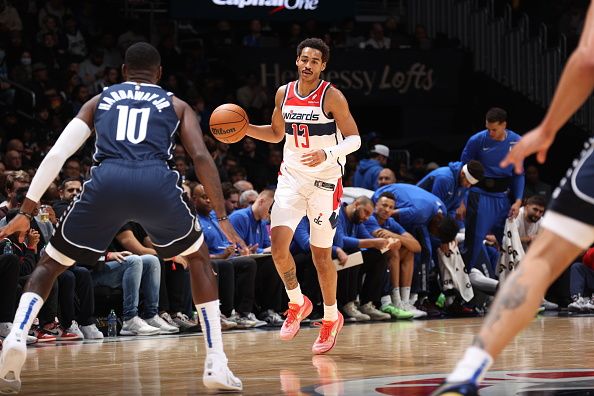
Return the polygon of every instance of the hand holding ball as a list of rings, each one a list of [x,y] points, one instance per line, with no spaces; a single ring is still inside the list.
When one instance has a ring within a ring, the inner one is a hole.
[[[209,124],[211,132],[216,139],[224,143],[235,143],[241,140],[247,133],[249,122],[246,112],[238,105],[228,103],[219,106],[214,110],[210,118]]]

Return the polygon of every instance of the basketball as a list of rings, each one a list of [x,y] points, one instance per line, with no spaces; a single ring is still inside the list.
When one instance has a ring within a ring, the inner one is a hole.
[[[218,140],[225,143],[235,143],[242,139],[246,135],[249,122],[246,112],[238,105],[228,103],[219,106],[215,109],[210,118],[209,124],[211,133]]]

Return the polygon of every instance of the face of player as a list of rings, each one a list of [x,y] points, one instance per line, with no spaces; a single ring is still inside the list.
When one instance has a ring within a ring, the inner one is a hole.
[[[545,208],[542,206],[537,205],[533,204],[528,204],[530,205],[526,205],[525,210],[526,211],[525,215],[526,217],[529,221],[534,223],[540,220],[544,214]]]
[[[355,211],[354,209],[352,221],[355,224],[360,224],[366,221],[373,213],[373,206],[370,204],[356,204]]]
[[[394,213],[395,205],[395,201],[386,197],[381,197],[377,202],[375,208],[375,212],[376,216],[385,221]]]
[[[396,178],[394,172],[389,169],[384,169],[379,173],[378,178],[378,184],[380,187],[383,186],[390,184],[396,183]]]
[[[322,71],[324,71],[326,67],[326,63],[322,61],[322,55],[321,51],[309,47],[305,47],[296,61],[300,81],[309,82],[314,82],[318,80]]]
[[[490,137],[495,140],[503,140],[505,137],[506,132],[505,131],[507,124],[506,122],[486,122],[486,128],[488,131]]]
[[[470,188],[472,185],[468,180],[464,174],[464,173],[461,172],[460,175],[460,185],[465,188]]]
[[[239,195],[237,194],[231,194],[228,199],[225,200],[225,205],[227,213],[229,214],[238,208],[239,199]]]
[[[65,184],[64,189],[61,193],[62,199],[66,200],[67,201],[71,201],[76,195],[77,194],[81,192],[82,186],[80,181],[70,181]]]

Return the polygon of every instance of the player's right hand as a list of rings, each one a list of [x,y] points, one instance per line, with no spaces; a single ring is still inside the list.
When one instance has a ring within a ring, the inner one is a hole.
[[[525,158],[532,154],[536,153],[537,161],[541,164],[545,162],[548,150],[554,139],[554,134],[546,132],[542,126],[538,126],[538,127],[524,135],[521,139],[511,150],[501,162],[500,167],[504,168],[510,165],[513,165],[516,173],[520,175],[523,171],[523,162]]]
[[[348,253],[347,255],[345,251],[340,248],[337,248],[336,251],[337,257],[339,261],[339,265],[344,266],[346,263],[348,259]]]
[[[21,214],[17,214],[7,225],[0,230],[0,238],[5,238],[12,234],[16,232],[24,232],[29,230],[30,226],[30,221],[28,217]]]

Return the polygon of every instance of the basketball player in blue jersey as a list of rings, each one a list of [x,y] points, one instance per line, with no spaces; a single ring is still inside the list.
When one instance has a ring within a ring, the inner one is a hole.
[[[468,270],[474,267],[485,237],[491,231],[496,237],[501,244],[506,217],[517,217],[521,206],[524,188],[524,174],[514,174],[512,166],[504,168],[499,167],[500,162],[520,139],[520,136],[507,128],[507,113],[501,108],[491,108],[486,115],[486,129],[473,135],[468,141],[461,155],[461,162],[466,164],[473,160],[480,162],[484,168],[484,176],[482,180],[471,188],[468,194],[466,206],[465,233],[465,262]]]
[[[290,301],[286,319],[280,331],[281,340],[290,340],[298,333],[301,321],[311,313],[312,303],[301,291],[296,275],[295,262],[289,251],[294,232],[303,217],[307,215],[310,223],[310,243],[313,260],[316,267],[324,302],[324,315],[319,335],[312,347],[312,353],[319,354],[327,352],[335,345],[337,335],[343,324],[343,316],[337,311],[336,296],[337,274],[331,256],[331,249],[339,212],[342,193],[342,174],[346,155],[358,150],[361,143],[357,126],[349,110],[348,104],[343,94],[329,83],[320,79],[321,72],[325,70],[329,57],[329,47],[319,38],[310,38],[301,42],[297,48],[296,64],[299,78],[279,88],[274,99],[276,104],[272,117],[272,124],[263,126],[249,125],[248,135],[264,141],[276,143],[286,138],[284,146],[284,161],[280,168],[277,188],[271,213],[271,232],[272,254],[277,270],[283,281]]]
[[[27,283],[14,319],[11,332],[5,340],[0,361],[0,393],[17,393],[21,387],[20,372],[26,358],[25,338],[57,276],[76,262],[93,263],[103,254],[118,230],[129,221],[139,222],[150,237],[160,257],[184,256],[190,263],[193,296],[199,314],[206,347],[206,355],[203,382],[207,388],[217,390],[242,390],[242,382],[229,371],[222,343],[217,286],[199,224],[182,195],[179,173],[168,166],[174,147],[174,135],[179,131],[182,143],[193,160],[196,173],[212,201],[222,229],[231,241],[243,244],[232,228],[225,214],[222,192],[215,165],[204,144],[197,119],[190,106],[156,85],[161,76],[160,55],[149,43],[137,43],[128,48],[122,70],[127,82],[109,87],[86,103],[75,118],[69,123],[38,169],[19,213],[0,233],[0,238],[27,229],[40,198],[57,175],[65,161],[79,149],[95,130],[96,147],[90,180],[84,183],[82,192],[62,216],[41,260]]]
[[[515,336],[533,320],[534,313],[541,302],[546,291],[552,283],[582,251],[588,248],[594,241],[594,139],[590,138],[585,144],[580,158],[576,160],[553,194],[553,199],[543,219],[543,228],[531,245],[519,267],[503,285],[496,298],[479,334],[453,372],[447,378],[447,382],[433,394],[438,395],[477,395],[480,382],[496,357]],[[549,110],[539,126],[525,135],[499,165],[505,169],[512,164],[519,175],[523,170],[523,160],[534,152],[539,163],[544,163],[549,148],[559,130],[589,97],[594,87],[594,6],[590,3],[579,44],[567,62]]]

